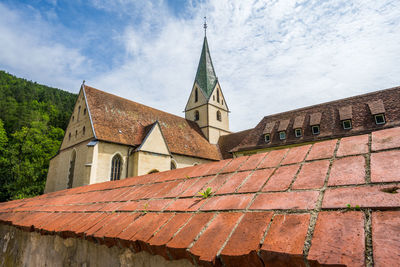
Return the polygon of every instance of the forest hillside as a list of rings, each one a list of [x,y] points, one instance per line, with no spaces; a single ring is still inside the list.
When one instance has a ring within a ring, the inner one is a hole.
[[[58,89],[50,87],[16,77],[0,70],[0,202],[9,200],[35,196],[43,193],[50,159],[57,153],[63,138],[65,129],[72,111],[77,95]]]

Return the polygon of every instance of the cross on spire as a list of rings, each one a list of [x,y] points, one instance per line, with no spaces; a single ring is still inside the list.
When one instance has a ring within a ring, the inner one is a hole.
[[[203,28],[204,26],[204,32],[206,37],[206,31],[207,27],[206,16],[204,18],[204,24]]]

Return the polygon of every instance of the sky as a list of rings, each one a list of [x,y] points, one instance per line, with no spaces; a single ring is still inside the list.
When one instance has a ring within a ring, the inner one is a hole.
[[[154,0],[0,0],[0,69],[29,80],[77,93],[83,80],[88,85],[179,116],[184,116],[183,111],[193,85],[204,37],[203,18],[207,16],[207,36],[214,67],[230,111],[230,127],[233,132],[255,127],[264,116],[324,102],[392,87],[400,85],[400,0],[270,0],[266,1],[250,0],[216,0],[212,1]]]

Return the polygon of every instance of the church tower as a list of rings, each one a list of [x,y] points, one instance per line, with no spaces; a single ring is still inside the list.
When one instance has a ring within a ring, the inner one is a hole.
[[[204,23],[205,34],[204,38],[203,45],[194,83],[185,110],[185,118],[196,122],[200,127],[203,133],[211,144],[216,144],[220,136],[230,133],[229,128],[229,110],[224,97],[213,66],[209,50],[206,34],[207,23]]]

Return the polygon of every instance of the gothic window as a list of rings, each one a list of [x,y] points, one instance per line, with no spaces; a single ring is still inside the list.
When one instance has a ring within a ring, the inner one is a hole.
[[[194,120],[197,121],[199,120],[199,111],[196,110],[195,112],[195,116]]]
[[[198,91],[196,87],[195,92],[195,98],[194,102],[198,102]]]
[[[156,169],[154,169],[152,170],[147,174],[157,173],[160,172]]]
[[[112,181],[116,180],[120,180],[122,165],[122,159],[120,155],[118,154],[112,158],[111,167],[111,175],[110,180]]]
[[[74,171],[76,158],[76,152],[74,149],[72,152],[69,168],[68,181],[67,188],[72,188],[74,175]]]
[[[78,132],[76,129],[75,136],[77,139]]]
[[[86,131],[85,127],[85,125],[82,130],[82,135],[85,135],[85,129]]]
[[[86,110],[87,112],[86,108],[84,108],[83,113],[83,115],[86,115]]]
[[[71,133],[69,133],[69,142],[71,139]]]
[[[74,121],[74,116],[72,116],[72,121]]]
[[[81,106],[79,106],[78,109],[78,113],[77,120],[79,121],[80,112],[81,110]]]
[[[220,96],[218,88],[217,90],[217,101],[219,104],[220,100]]]
[[[216,117],[218,121],[219,121],[223,120],[221,118],[221,112],[218,110],[216,114]]]

